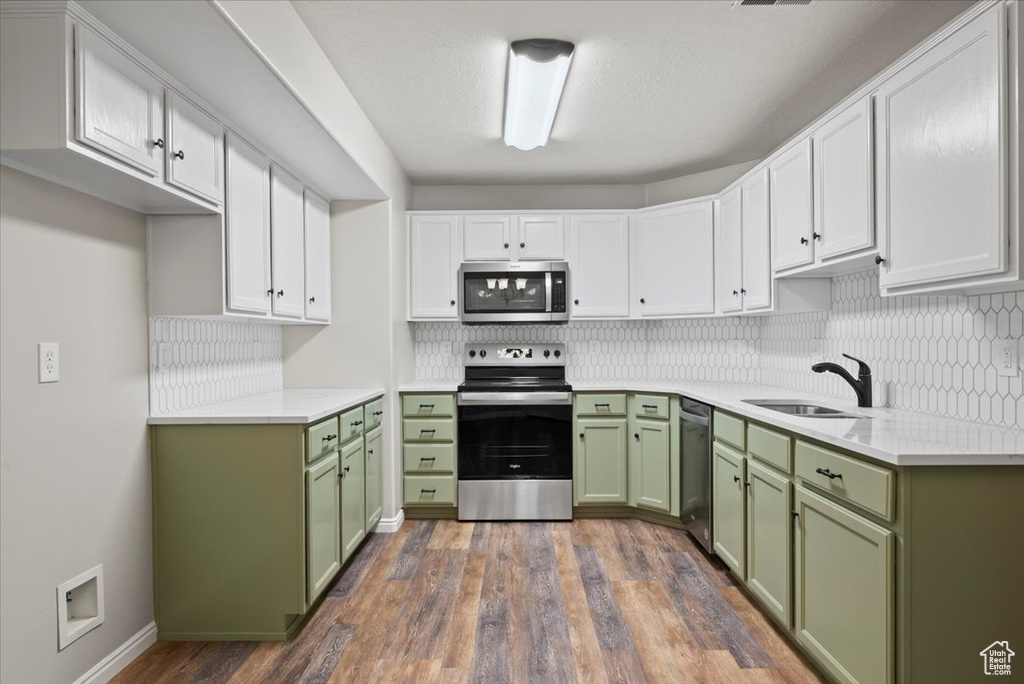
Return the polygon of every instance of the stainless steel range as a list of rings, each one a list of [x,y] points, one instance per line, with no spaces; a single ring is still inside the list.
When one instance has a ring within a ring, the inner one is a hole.
[[[568,520],[572,518],[572,389],[565,379],[565,346],[561,344],[469,344],[465,352],[465,381],[458,389],[458,492],[460,520]]]

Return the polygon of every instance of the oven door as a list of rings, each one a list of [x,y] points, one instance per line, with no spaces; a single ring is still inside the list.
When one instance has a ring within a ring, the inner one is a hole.
[[[567,392],[465,392],[458,395],[458,478],[462,480],[530,479],[572,479],[572,415],[571,394]]]

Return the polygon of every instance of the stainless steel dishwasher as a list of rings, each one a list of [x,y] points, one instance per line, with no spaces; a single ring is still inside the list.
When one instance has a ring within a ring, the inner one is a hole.
[[[681,493],[681,521],[684,527],[709,553],[713,553],[711,480],[712,458],[712,408],[705,404],[683,397],[680,402]]]

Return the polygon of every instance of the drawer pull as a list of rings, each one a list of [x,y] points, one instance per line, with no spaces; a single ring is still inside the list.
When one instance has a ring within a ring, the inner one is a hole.
[[[338,435],[331,434],[322,438],[323,441],[328,441],[328,442],[338,438]]]
[[[436,457],[422,457],[421,456],[420,461],[421,462],[427,461],[432,462],[436,461]]]
[[[659,408],[655,405],[643,404],[642,407],[646,410],[656,410]]]
[[[363,424],[363,421],[361,420],[357,420],[359,421],[354,421],[351,423],[350,424],[351,426],[356,427]]]
[[[592,405],[596,408],[594,409],[603,407],[606,408],[610,408],[610,403],[595,403]]]
[[[733,481],[736,483],[740,482],[740,477],[735,475],[733,477]]]
[[[421,429],[420,432],[421,435],[426,433],[433,434],[436,432],[436,429]]]
[[[432,409],[436,406],[433,404],[419,404],[419,409]]]
[[[377,411],[376,411],[371,414],[375,416],[379,416],[383,415],[383,411],[381,410]]]
[[[816,472],[829,478],[830,480],[835,479],[842,479],[842,475],[839,473],[832,473],[829,469],[820,467],[815,469],[815,473]]]
[[[428,494],[426,493],[432,494],[436,493],[436,489],[421,489],[421,493],[424,494]]]

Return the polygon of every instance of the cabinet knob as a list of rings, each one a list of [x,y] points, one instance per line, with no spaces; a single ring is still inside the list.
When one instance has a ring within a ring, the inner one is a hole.
[[[315,296],[311,297],[309,299],[310,304],[315,302]]]
[[[812,235],[813,239],[816,240],[820,240],[821,236],[822,235],[816,232],[813,232]]]
[[[180,151],[174,152],[172,154],[172,158],[177,158],[181,160],[183,160],[185,157],[183,150],[178,150]]]
[[[579,300],[577,299],[574,300],[574,305],[579,305]]]
[[[801,237],[800,239],[800,243],[803,245],[805,245],[809,243],[808,239],[805,237]]]
[[[344,477],[344,473],[339,471],[338,478],[342,478]]]
[[[798,512],[794,510],[795,511],[791,511],[791,515],[794,519],[800,516]]]
[[[884,263],[885,261],[886,260],[879,255],[875,255],[877,256],[873,259],[876,265],[880,265]]]
[[[634,433],[634,436],[635,440],[639,440],[640,438],[639,434],[638,433]]]
[[[585,437],[585,433],[581,433],[583,432],[579,433],[579,438],[582,439]]]
[[[277,292],[277,296],[280,297],[284,296],[284,290],[282,289]]]
[[[267,296],[272,296],[274,291],[272,290],[274,289],[268,289],[267,292]]]
[[[740,477],[739,477],[735,475],[733,477],[733,481],[736,483],[740,482]]]
[[[350,471],[350,466],[344,466],[344,472],[346,472],[346,473]]]
[[[455,300],[451,300],[450,303],[451,306],[455,306],[456,302]]]
[[[742,288],[741,287],[740,292],[741,294],[745,294],[747,293],[746,289]]]
[[[738,296],[739,293],[738,290],[733,289],[732,292],[733,296]]]
[[[641,304],[645,304],[645,298],[640,298],[640,302]]]
[[[373,451],[372,449],[371,449],[368,450],[368,455],[371,455],[372,457]]]
[[[504,249],[508,249],[510,245],[511,244],[507,243],[508,242],[504,243]]]
[[[164,140],[161,138],[159,138],[154,141],[153,142],[153,146],[162,149],[166,146],[165,145]]]
[[[521,242],[519,246],[521,247],[519,248],[525,248],[525,242]]]

